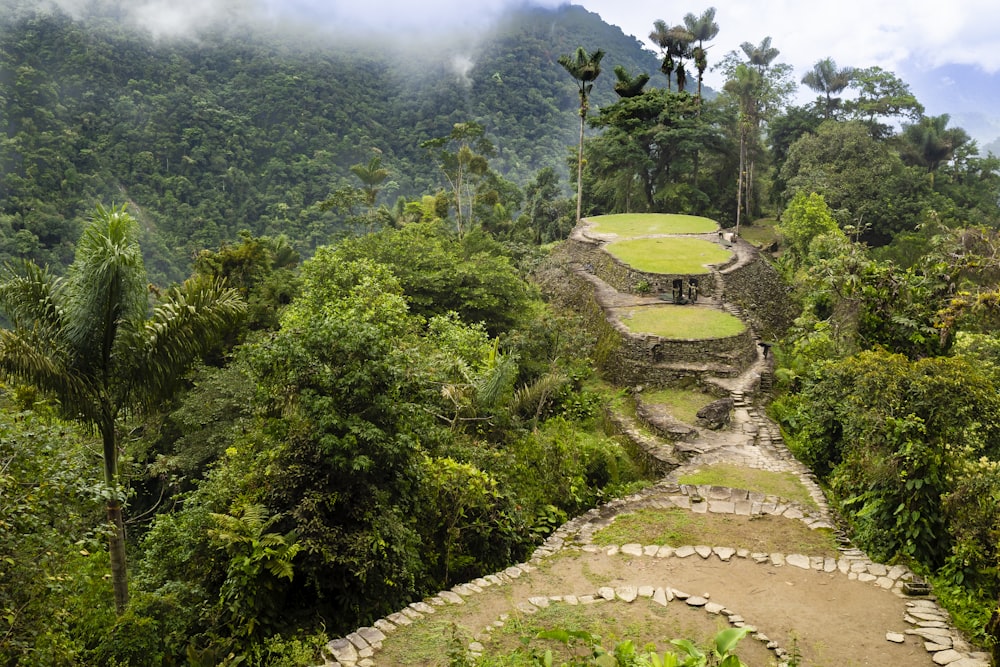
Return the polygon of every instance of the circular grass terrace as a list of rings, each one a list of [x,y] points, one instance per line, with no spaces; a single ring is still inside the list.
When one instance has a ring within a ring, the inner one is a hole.
[[[591,231],[602,234],[614,234],[621,238],[665,234],[699,234],[716,232],[719,228],[716,222],[705,217],[676,214],[631,213],[599,216],[586,218],[593,226]]]
[[[695,238],[672,237],[668,238],[646,238],[617,241],[607,244],[604,249],[617,259],[636,270],[641,272],[673,275],[682,274],[706,274],[708,265],[717,265],[725,263],[733,256],[732,252],[713,242]]]
[[[691,340],[726,338],[742,333],[747,327],[740,319],[726,312],[713,308],[706,308],[690,305],[657,305],[618,310],[618,319],[632,332],[649,334],[668,339]]]

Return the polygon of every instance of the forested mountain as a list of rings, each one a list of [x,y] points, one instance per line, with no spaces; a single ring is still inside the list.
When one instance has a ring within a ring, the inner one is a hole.
[[[241,20],[207,23],[181,38],[142,32],[119,0],[73,2],[102,10],[85,19],[40,7],[34,0],[0,1],[0,182],[0,346],[0,665],[311,665],[328,632],[345,632],[432,592],[514,563],[570,516],[649,482],[621,442],[608,434],[605,406],[621,403],[623,390],[604,384],[597,371],[618,341],[602,315],[559,308],[550,250],[578,221],[567,177],[579,166],[582,213],[664,212],[703,215],[766,247],[800,314],[774,347],[776,400],[769,406],[795,454],[814,469],[860,546],[883,560],[906,562],[929,578],[964,630],[1000,651],[1000,231],[1000,165],[945,115],[929,118],[904,81],[878,67],[840,68],[828,58],[803,82],[818,92],[813,105],[789,106],[798,85],[770,37],[714,60],[727,81],[719,94],[695,95],[694,72],[708,66],[694,30],[711,40],[714,9],[662,30],[663,59],[580,7],[520,8],[446,42],[402,34],[378,41],[313,30],[290,33]],[[238,312],[193,326],[217,295]],[[684,61],[688,89],[662,77]],[[121,495],[113,525],[101,517]],[[181,363],[208,349],[202,366]]]
[[[396,188],[392,196],[412,197],[439,189],[445,182],[423,142],[449,133],[455,123],[474,121],[484,126],[497,151],[492,167],[516,183],[525,184],[538,170],[549,165],[564,174],[569,149],[575,142],[576,90],[556,59],[581,44],[600,44],[609,62],[635,72],[657,72],[657,59],[638,42],[580,7],[568,5],[555,10],[527,7],[512,12],[472,42],[403,51],[396,47],[248,28],[209,29],[186,40],[159,40],[107,15],[79,21],[59,12],[11,13],[0,19],[0,241],[0,259],[25,257],[56,266],[68,264],[81,220],[97,202],[128,202],[143,222],[147,264],[158,282],[182,279],[194,252],[234,239],[243,228],[255,234],[286,234],[304,251],[343,233],[344,215],[315,207],[340,185],[354,182],[349,168],[379,152]],[[593,93],[598,104],[612,100],[612,77],[606,75]]]

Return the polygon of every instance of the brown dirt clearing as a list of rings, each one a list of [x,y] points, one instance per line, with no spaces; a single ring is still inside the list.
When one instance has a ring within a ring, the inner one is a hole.
[[[600,586],[666,586],[694,595],[710,594],[710,600],[724,605],[788,650],[793,637],[797,637],[803,665],[815,667],[849,667],[903,665],[917,667],[934,664],[918,638],[909,635],[903,645],[892,644],[884,638],[887,631],[902,632],[907,627],[903,620],[906,600],[870,584],[849,580],[847,575],[804,570],[788,565],[781,567],[735,558],[729,562],[697,557],[661,559],[567,552],[548,558],[540,568],[503,587],[490,587],[461,605],[438,608],[438,612],[390,635],[375,657],[376,665],[447,665],[448,629],[452,621],[473,637],[504,614],[520,618],[516,605],[536,596],[594,595]],[[689,628],[669,614],[642,621],[655,633],[667,638],[680,638]],[[593,608],[612,609],[619,609],[626,602],[598,603]],[[669,603],[682,609],[687,606],[676,600]],[[640,598],[633,605],[646,605],[648,601]],[[700,611],[712,622],[719,618]]]

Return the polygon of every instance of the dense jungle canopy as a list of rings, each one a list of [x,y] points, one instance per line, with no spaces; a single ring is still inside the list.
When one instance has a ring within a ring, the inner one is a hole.
[[[639,42],[579,6],[515,8],[478,33],[430,43],[377,44],[233,24],[170,40],[144,32],[100,1],[83,17],[11,0],[0,19],[0,297],[5,323],[0,339],[0,665],[310,665],[324,641],[443,588],[515,563],[570,516],[652,483],[646,470],[608,425],[608,412],[628,403],[627,391],[601,379],[615,337],[560,286],[554,251],[578,222],[577,213],[668,212],[705,216],[755,242],[784,280],[798,317],[774,344],[777,381],[771,411],[796,455],[816,472],[858,544],[886,562],[904,562],[930,579],[964,631],[988,648],[1000,637],[1000,336],[1000,163],[945,116],[928,117],[904,81],[879,68],[822,61],[799,83],[769,38],[725,55],[711,50],[711,14],[650,18],[650,43]],[[722,91],[701,86],[707,66],[726,75]],[[810,105],[791,104],[800,83],[818,94]]]

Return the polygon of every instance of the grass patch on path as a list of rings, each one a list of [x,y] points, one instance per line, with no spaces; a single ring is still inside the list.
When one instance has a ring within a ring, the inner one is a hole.
[[[598,216],[587,218],[590,222],[595,223],[594,230],[599,233],[613,233],[623,238],[647,235],[664,234],[685,234],[708,233],[717,231],[719,225],[714,221],[705,217],[676,214],[655,214],[647,213],[639,214],[633,213]]]
[[[754,221],[752,225],[745,225],[741,227],[740,232],[741,237],[752,244],[760,248],[769,246],[773,243],[780,240],[780,238],[775,228],[776,220],[772,218],[763,218]]]
[[[556,603],[533,614],[512,618],[485,645],[487,655],[497,659],[488,658],[477,663],[486,667],[532,667],[541,663],[531,657],[532,650],[541,655],[547,650],[553,651],[553,664],[559,665],[575,659],[571,664],[583,664],[582,660],[591,656],[581,641],[569,647],[561,642],[536,638],[539,632],[545,630],[584,630],[600,637],[602,646],[610,651],[618,641],[631,640],[637,650],[646,651],[651,646],[659,653],[669,651],[676,654],[680,650],[670,644],[670,639],[689,639],[701,647],[709,647],[718,631],[729,626],[721,618],[675,601],[665,607],[641,598],[632,603],[617,602],[586,605],[571,605]],[[771,663],[772,655],[759,643],[747,637],[738,646],[735,653],[747,664],[762,667]]]
[[[797,476],[791,472],[774,472],[748,468],[727,464],[717,464],[703,467],[682,476],[678,481],[683,484],[719,486],[757,491],[799,503],[806,507],[818,509],[817,505]]]
[[[838,553],[831,531],[825,530],[811,530],[800,521],[769,515],[746,516],[729,514],[697,514],[681,508],[664,509],[645,509],[618,516],[611,525],[598,531],[593,538],[594,543],[603,546],[636,543],[643,545],[664,545],[674,547],[689,545],[723,546],[748,549],[753,552],[801,553],[807,555],[837,557]]]
[[[693,306],[662,305],[664,306],[648,306],[625,310],[620,313],[621,320],[629,330],[635,333],[645,333],[672,339],[698,339],[723,338],[736,335],[745,330],[745,324],[738,318],[718,309]]]
[[[715,396],[698,390],[668,387],[644,392],[639,397],[642,402],[648,405],[664,405],[671,415],[679,421],[689,424],[694,424],[697,420],[697,412],[704,407],[716,400]]]
[[[722,264],[731,258],[732,252],[713,242],[696,238],[669,237],[667,238],[649,238],[625,240],[609,243],[605,248],[607,252],[638,271],[661,274],[708,274],[707,266]]]

